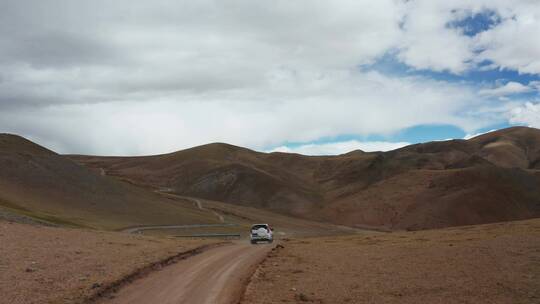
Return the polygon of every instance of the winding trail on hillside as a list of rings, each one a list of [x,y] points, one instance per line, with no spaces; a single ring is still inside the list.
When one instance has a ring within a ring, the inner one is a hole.
[[[236,242],[229,245],[213,248],[152,273],[146,277],[138,280],[118,291],[111,300],[104,300],[104,303],[117,304],[145,304],[149,303],[172,304],[194,304],[224,304],[237,303],[240,299],[247,283],[258,265],[273,247],[272,245],[251,245],[246,242]]]
[[[202,201],[196,198],[182,196],[166,192],[170,190],[168,188],[167,191],[160,190],[156,190],[153,192],[155,192],[162,195],[169,196],[186,200],[192,201],[199,210],[210,212],[216,216],[221,223],[225,223],[225,219],[223,215],[214,210],[208,209],[204,207]]]
[[[225,221],[224,217],[220,214],[214,210],[211,210],[211,211],[220,221],[220,222],[224,223]]]
[[[223,223],[225,220],[223,216],[214,210],[210,210],[204,207],[203,206],[202,202],[198,199],[193,198],[176,196],[181,198],[193,201],[198,208],[198,209],[211,212],[212,213]],[[172,195],[170,194],[169,194],[167,195]]]

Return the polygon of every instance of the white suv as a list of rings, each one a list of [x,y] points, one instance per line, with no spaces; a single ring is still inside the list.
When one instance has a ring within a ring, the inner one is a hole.
[[[251,227],[250,239],[252,244],[256,244],[259,241],[265,241],[271,243],[273,242],[273,229],[267,224],[256,224]]]

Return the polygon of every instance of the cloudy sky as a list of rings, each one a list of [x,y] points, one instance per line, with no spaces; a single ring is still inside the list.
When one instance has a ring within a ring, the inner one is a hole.
[[[211,142],[226,142],[262,151],[286,151],[310,154],[337,154],[356,149],[386,150],[417,142],[465,137],[490,130],[516,125],[540,126],[540,3],[535,0],[418,1],[382,0],[319,1],[315,0],[281,0],[271,1],[237,0],[194,1],[74,0],[0,0],[0,132],[16,133],[62,153],[133,155],[163,153]]]

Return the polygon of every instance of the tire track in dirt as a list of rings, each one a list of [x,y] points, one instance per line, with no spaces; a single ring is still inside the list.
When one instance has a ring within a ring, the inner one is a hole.
[[[141,304],[150,303],[171,304],[192,303],[203,304],[226,304],[237,303],[240,299],[246,285],[257,266],[266,256],[273,247],[272,245],[250,245],[244,242],[237,242],[229,245],[213,248],[155,272],[126,286],[115,293],[113,298],[99,303],[116,304]]]

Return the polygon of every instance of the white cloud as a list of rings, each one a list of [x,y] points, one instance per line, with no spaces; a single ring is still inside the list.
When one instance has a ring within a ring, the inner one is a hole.
[[[531,127],[540,128],[540,103],[528,102],[522,106],[517,107],[510,111],[510,122],[516,124],[523,124],[527,125]]]
[[[500,0],[484,0],[470,1],[466,0],[444,1],[416,0],[406,2],[404,10],[403,32],[398,55],[399,59],[414,68],[438,71],[447,71],[458,74],[477,68],[479,63],[491,63],[480,68],[501,69],[515,70],[522,73],[540,74],[540,38],[540,6],[537,1],[521,0],[514,1]],[[472,36],[468,36],[463,33],[463,29],[449,26],[453,22],[469,17],[488,12],[494,12],[498,18],[500,22]]]
[[[356,150],[361,150],[365,152],[384,151],[394,150],[405,146],[410,145],[410,143],[404,142],[395,142],[373,141],[362,142],[355,140],[348,140],[350,141],[334,142],[315,144],[307,144],[294,147],[282,146],[278,147],[266,152],[277,152],[296,153],[306,155],[337,155],[347,153]]]
[[[449,22],[454,20],[457,16],[452,12],[461,6],[469,7],[463,3],[451,1],[407,1],[403,26],[403,34],[398,58],[408,65],[418,69],[427,69],[437,71],[448,71],[454,73],[461,73],[470,68],[470,62],[474,56],[471,38],[464,35],[458,30],[447,26]]]
[[[42,143],[51,142],[50,147],[62,152],[109,154],[143,154],[162,153],[214,141],[227,142],[256,149],[278,145],[284,141],[305,142],[341,134],[389,134],[398,130],[416,125],[441,123],[458,125],[468,130],[480,128],[494,120],[484,121],[478,118],[478,113],[462,113],[472,104],[479,106],[487,101],[476,98],[472,89],[421,78],[394,78],[371,72],[366,73],[315,75],[295,75],[284,73],[275,79],[272,89],[266,89],[263,97],[259,88],[206,93],[202,102],[199,94],[175,93],[153,101],[60,105],[43,108],[39,107],[0,112],[0,128],[32,137]]]
[[[527,86],[517,82],[510,81],[510,82],[492,89],[484,89],[479,91],[480,95],[489,96],[504,96],[508,95],[524,93],[536,90],[535,82],[531,82],[531,84]]]
[[[475,42],[476,49],[481,50],[476,60],[478,61],[487,60],[492,61],[499,69],[506,69],[515,70],[521,73],[540,74],[540,38],[540,4],[536,1],[525,1],[506,1],[493,6],[502,17],[502,22],[495,27],[478,35]]]

